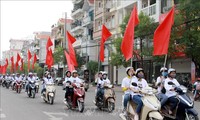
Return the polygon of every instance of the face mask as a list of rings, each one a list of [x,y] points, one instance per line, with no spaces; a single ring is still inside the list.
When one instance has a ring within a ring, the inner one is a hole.
[[[138,78],[144,78],[144,75],[142,74],[138,74]]]
[[[168,74],[167,72],[162,72],[162,76],[166,77]]]
[[[173,78],[177,77],[176,76],[176,74],[169,75]]]

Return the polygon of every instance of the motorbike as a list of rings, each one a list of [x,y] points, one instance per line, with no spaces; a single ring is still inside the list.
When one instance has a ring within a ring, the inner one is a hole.
[[[197,90],[196,92],[196,96],[194,97],[194,101],[200,100],[200,90]]]
[[[22,81],[16,81],[16,88],[15,88],[17,93],[21,93],[22,85]]]
[[[89,87],[89,81],[86,81],[86,79],[83,83],[84,88],[86,92],[88,91]]]
[[[162,114],[166,119],[170,118],[170,119],[187,120],[199,120],[198,116],[198,112],[194,109],[194,101],[189,97],[190,96],[186,94],[187,92],[187,88],[184,86],[176,87],[173,82],[168,82],[168,84],[173,86],[174,87],[177,94],[176,96],[179,101],[177,107],[171,112],[174,112],[170,115],[168,112],[170,108],[170,103],[166,103],[166,105],[161,109],[162,113]]]
[[[22,89],[25,89],[26,84],[26,80],[23,80],[22,83]]]
[[[141,110],[141,112],[139,116],[141,117],[139,117],[140,119],[138,120],[163,120],[163,118],[159,111],[161,109],[161,105],[160,102],[155,95],[156,91],[156,90],[151,87],[147,87],[140,90],[140,92],[143,96],[142,98],[143,106]],[[135,110],[137,106],[138,105],[131,101],[129,101],[127,107],[127,114],[126,119],[130,120],[134,120],[134,117],[136,113],[135,114]],[[133,86],[137,86],[137,84],[132,83]]]
[[[29,84],[27,92],[28,97],[30,97],[35,98],[36,90],[35,81],[29,81]]]
[[[4,79],[3,84],[2,82],[2,86],[7,88],[8,89],[9,89],[11,82],[11,80],[9,79]]]
[[[97,107],[101,110],[103,108],[108,110],[108,112],[110,112],[114,111],[115,107],[115,102],[116,98],[115,93],[113,89],[113,85],[104,85],[104,92],[103,99],[100,95],[98,96],[97,97],[95,102],[94,102]]]
[[[46,88],[44,92],[42,93],[43,99],[46,103],[48,102],[52,105],[54,103],[55,95],[56,91],[55,84],[46,84]]]
[[[11,85],[11,89],[14,90],[15,90],[16,86],[16,81],[14,81],[16,80],[12,81]]]
[[[40,92],[39,91],[39,81],[36,81],[35,85],[36,89],[36,93]]]
[[[68,97],[67,101],[64,101],[64,102],[69,109],[76,108],[78,108],[79,112],[83,113],[82,112],[84,111],[84,107],[85,91],[83,85],[76,83],[72,83],[72,84],[68,82],[66,82],[66,87],[70,87],[73,88],[74,93],[73,94],[73,98],[70,97],[72,96],[68,96]]]

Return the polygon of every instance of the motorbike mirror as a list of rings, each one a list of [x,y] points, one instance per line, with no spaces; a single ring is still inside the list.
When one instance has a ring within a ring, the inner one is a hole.
[[[132,82],[132,86],[136,86],[135,87],[138,85],[136,84],[138,83]]]
[[[168,85],[176,85],[172,82],[168,82]]]

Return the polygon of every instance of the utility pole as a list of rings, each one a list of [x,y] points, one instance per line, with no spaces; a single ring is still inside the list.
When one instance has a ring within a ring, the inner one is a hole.
[[[66,45],[67,41],[66,39],[67,25],[66,21],[67,19],[67,12],[65,12],[64,25],[64,35],[63,48],[65,51],[67,49]],[[64,79],[65,68],[66,70],[65,66],[64,59],[63,62],[63,77]],[[62,57],[65,58],[65,56]]]

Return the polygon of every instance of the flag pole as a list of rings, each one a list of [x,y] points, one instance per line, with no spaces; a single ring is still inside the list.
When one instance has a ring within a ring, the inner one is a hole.
[[[166,67],[166,64],[168,55],[166,53],[164,63],[164,67]]]

